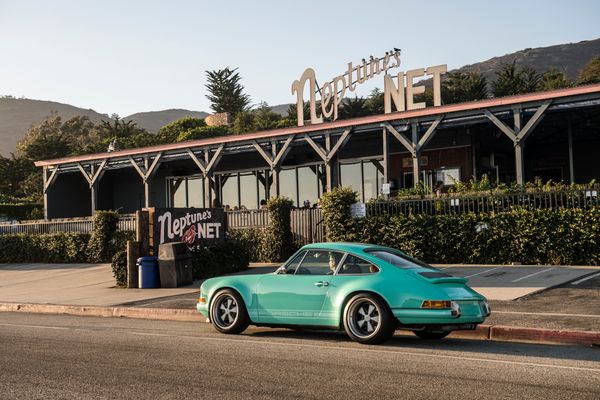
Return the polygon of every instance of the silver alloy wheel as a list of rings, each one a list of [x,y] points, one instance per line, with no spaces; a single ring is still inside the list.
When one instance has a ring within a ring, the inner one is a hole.
[[[226,329],[232,326],[236,322],[238,315],[238,305],[234,297],[227,294],[225,294],[216,299],[216,303],[213,309],[214,313],[213,318],[214,322],[222,329]]]
[[[353,334],[362,339],[367,339],[376,334],[380,327],[381,312],[377,304],[369,299],[364,298],[352,303],[347,314],[347,324]]]

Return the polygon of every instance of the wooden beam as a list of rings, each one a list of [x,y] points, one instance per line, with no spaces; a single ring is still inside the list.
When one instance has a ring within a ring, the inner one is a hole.
[[[489,110],[485,109],[484,113],[488,119],[494,123],[500,130],[514,142],[516,140],[516,136],[515,132],[504,123],[500,120],[492,113]]]
[[[273,157],[264,150],[255,139],[254,141],[253,139],[252,143],[254,147],[268,164],[270,168],[271,167],[273,166]]]
[[[163,152],[159,152],[155,157],[152,163],[149,167],[146,172],[145,178],[146,180],[150,178],[155,172],[157,168],[157,167],[160,163],[160,160],[163,154]]]
[[[137,171],[141,178],[142,178],[144,181],[146,176],[145,171],[142,171],[142,170],[135,160],[130,156],[128,156],[128,158],[130,162],[134,167]]]
[[[304,134],[303,137],[308,144],[314,149],[317,154],[321,157],[323,161],[327,161],[327,155],[326,151],[311,138],[306,134]]]
[[[53,183],[55,179],[56,175],[60,168],[59,166],[56,166],[53,170],[50,176],[45,183],[44,188],[44,193],[46,193],[49,188]]]
[[[527,123],[522,129],[517,136],[517,140],[524,141],[535,128],[539,124],[543,118],[545,112],[551,104],[552,100],[550,100],[543,103],[534,114]]]
[[[293,136],[291,136],[287,138],[282,147],[277,153],[272,163],[276,166],[280,164],[287,155],[290,149],[290,146],[293,140]]]
[[[436,119],[430,126],[426,132],[423,136],[418,142],[416,146],[416,150],[418,151],[422,149],[431,139],[434,135],[438,126],[442,121],[444,119],[444,115],[439,115]]]
[[[416,149],[410,141],[400,133],[392,126],[388,123],[383,123],[384,127],[408,150],[412,155],[414,157],[415,157]]]
[[[217,148],[217,149],[214,154],[210,160],[207,164],[206,168],[207,172],[213,171],[212,170],[220,158],[221,153],[226,145],[222,144]],[[208,154],[208,149],[206,152],[207,156]]]
[[[77,165],[79,169],[87,181],[90,186],[92,185],[91,177],[82,165],[82,164],[78,162]]]
[[[329,160],[334,157],[339,149],[345,145],[349,138],[349,136],[353,128],[349,128],[343,132],[341,136],[333,148],[331,149],[327,155],[327,160]]]
[[[91,180],[91,185],[93,185],[95,184],[97,180],[99,180],[102,175],[104,171],[104,169],[108,161],[108,159],[104,159],[100,165],[99,165],[98,169],[92,177]]]
[[[206,166],[203,161],[200,160],[193,151],[189,148],[186,149],[186,150],[190,157],[198,167],[204,175],[206,172]]]

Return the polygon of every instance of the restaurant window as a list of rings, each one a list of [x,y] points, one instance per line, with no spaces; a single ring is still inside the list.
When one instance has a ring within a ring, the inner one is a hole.
[[[383,180],[383,176],[377,167],[378,160],[368,160],[364,161],[359,161],[352,163],[344,163],[340,164],[340,182],[341,186],[350,187],[355,191],[358,192],[360,201],[365,202],[373,198],[377,198],[381,189],[381,184]]]

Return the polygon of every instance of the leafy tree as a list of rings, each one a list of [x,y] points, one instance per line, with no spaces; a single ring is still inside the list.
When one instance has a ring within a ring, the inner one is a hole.
[[[206,126],[204,119],[195,118],[191,117],[185,117],[178,120],[172,122],[160,128],[156,135],[158,142],[163,144],[168,143],[172,143],[176,141],[177,137],[183,133],[193,129],[201,127]]]
[[[255,126],[255,114],[249,110],[245,110],[238,113],[235,118],[233,125],[233,131],[238,134],[255,131],[256,130]]]
[[[365,105],[368,111],[369,115],[376,115],[384,113],[384,95],[382,91],[378,88],[374,88],[370,93],[366,101]]]
[[[204,139],[213,137],[229,135],[230,133],[229,128],[225,126],[204,126],[191,129],[182,133],[177,137],[176,142]]]
[[[206,85],[208,92],[207,98],[211,103],[211,109],[216,113],[228,112],[234,120],[239,112],[246,110],[250,102],[250,97],[244,93],[244,88],[240,82],[241,78],[236,68],[232,69],[227,67],[220,70],[206,71],[208,83]]]
[[[138,125],[131,120],[126,120],[121,118],[116,114],[112,114],[110,121],[102,120],[101,123],[97,127],[98,134],[101,139],[108,138],[123,138],[137,135],[141,133],[146,133],[146,130],[137,126]]]
[[[355,96],[354,98],[344,98],[341,105],[341,109],[339,111],[339,115],[340,119],[344,119],[360,117],[364,116],[369,115],[369,110],[367,107],[367,98]]]
[[[532,92],[536,91],[541,89],[541,76],[532,68],[527,66],[519,68],[516,65],[516,59],[511,63],[507,63],[498,71],[496,71],[496,80],[492,84],[492,92],[495,97],[500,97]]]
[[[581,71],[577,82],[579,85],[596,83],[600,83],[600,56],[597,56],[590,59],[586,64]]]
[[[468,72],[449,72],[442,83],[442,99],[444,104],[449,104],[487,99],[488,95],[488,83],[486,77],[482,74],[470,71]]]
[[[259,131],[262,130],[274,129],[282,118],[280,114],[273,112],[271,107],[265,102],[261,102],[257,108],[252,111],[254,115],[254,120],[255,130]]]
[[[565,74],[554,67],[549,67],[544,73],[542,77],[542,83],[541,81],[542,90],[546,91],[558,89],[572,87],[573,83],[567,78]]]
[[[41,174],[31,161],[23,157],[17,157],[13,154],[9,157],[4,157],[0,155],[0,194],[7,195],[18,198],[26,197],[37,201],[41,194]],[[40,182],[39,187],[32,190],[30,187],[24,187],[23,183],[28,181],[31,175],[38,175]]]
[[[72,146],[69,135],[62,130],[62,121],[60,116],[55,114],[46,119],[41,124],[34,126],[27,131],[23,139],[17,143],[17,149],[18,155],[23,157],[32,161],[64,157],[71,154]]]

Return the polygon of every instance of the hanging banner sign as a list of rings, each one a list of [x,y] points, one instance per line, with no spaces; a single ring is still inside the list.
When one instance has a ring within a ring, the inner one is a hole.
[[[381,58],[371,57],[368,61],[362,58],[362,62],[355,66],[350,61],[347,65],[347,71],[318,87],[315,71],[311,68],[306,69],[299,79],[292,83],[292,94],[296,94],[296,101],[298,126],[304,126],[304,89],[308,83],[310,113],[309,120],[310,124],[322,123],[324,118],[338,119],[338,107],[342,102],[346,93],[354,92],[357,83],[361,84],[377,75],[384,74],[384,113],[392,113],[392,103],[397,111],[413,110],[427,107],[425,102],[414,102],[414,96],[425,93],[425,86],[413,84],[415,79],[428,76],[432,78],[433,84],[433,106],[441,106],[441,75],[447,71],[447,65],[440,65],[400,72],[394,77],[387,72],[391,69],[397,68],[401,66],[400,49],[394,49]],[[317,109],[317,102],[320,102],[320,110]]]
[[[226,226],[226,218],[224,209],[220,208],[154,208],[154,247],[157,251],[160,244],[175,242],[185,242],[190,247],[197,245],[209,246],[221,243],[225,240]]]

